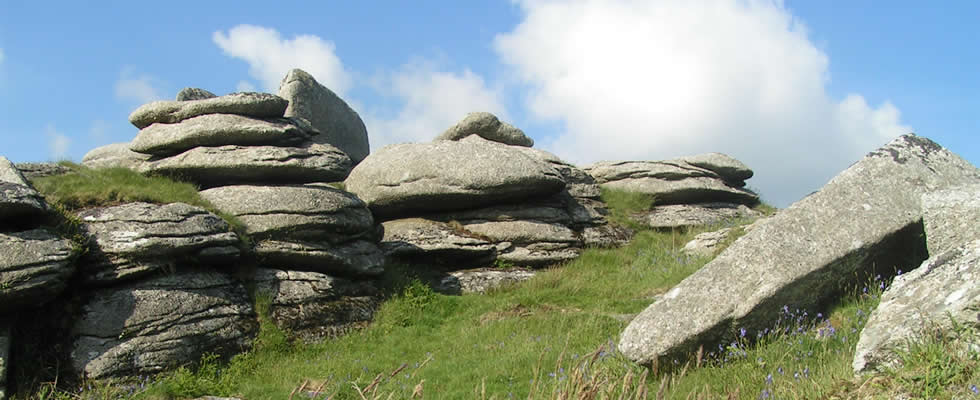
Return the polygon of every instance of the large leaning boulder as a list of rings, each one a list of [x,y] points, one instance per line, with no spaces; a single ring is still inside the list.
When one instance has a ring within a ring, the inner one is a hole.
[[[224,220],[202,208],[181,203],[161,205],[137,202],[117,206],[94,208],[79,212],[78,216],[83,223],[82,228],[91,239],[91,249],[81,262],[82,277],[85,282],[102,284],[144,276],[158,270],[172,270],[185,263],[226,264],[234,261],[239,256],[239,239]]]
[[[908,270],[925,258],[921,221],[920,198],[922,193],[980,180],[980,170],[932,141],[913,135],[904,135],[873,152],[838,175],[820,190],[763,221],[709,263],[677,285],[636,317],[622,333],[619,348],[630,359],[646,365],[665,357],[686,357],[701,344],[717,342],[735,326],[754,331],[771,326],[783,305],[814,310],[836,296],[856,275],[869,274],[876,266],[881,272],[898,268]]]
[[[951,329],[953,322],[974,329],[980,327],[980,286],[975,285],[980,277],[980,230],[976,225],[980,210],[980,181],[978,184],[968,185],[927,193],[922,196],[923,219],[930,258],[917,268],[896,278],[883,294],[877,308],[872,312],[856,346],[853,368],[856,373],[870,372],[899,366],[900,362],[895,351],[906,348],[909,341],[920,340],[935,331]],[[953,351],[962,351],[966,349],[949,349]]]
[[[43,304],[57,296],[67,286],[68,280],[75,271],[75,267],[70,261],[72,254],[72,246],[70,241],[63,239],[44,229],[34,229],[20,232],[0,233],[0,313],[15,310],[19,307]]]
[[[524,132],[510,124],[502,122],[493,114],[486,112],[475,112],[469,114],[461,121],[434,139],[437,140],[460,140],[471,135],[478,135],[484,139],[509,145],[532,147],[534,143],[533,139],[524,134]]]
[[[287,271],[261,268],[255,274],[256,293],[260,296],[267,296],[269,303],[269,313],[273,322],[279,327],[305,340],[310,341],[339,336],[359,328],[365,327],[373,318],[373,314],[379,303],[378,291],[370,281],[359,281],[333,277],[324,274],[313,272]]]
[[[71,365],[80,376],[96,379],[115,377],[129,377],[159,373],[169,368],[195,362],[206,353],[228,356],[248,349],[258,330],[256,316],[244,286],[223,274],[210,271],[189,271],[165,276],[120,287],[104,289],[95,292],[83,308],[82,314],[73,327],[73,346],[71,352]]]
[[[154,123],[162,123],[173,124],[194,117],[207,114],[236,114],[262,118],[272,118],[283,117],[288,104],[287,100],[275,95],[264,93],[244,92],[231,94],[224,96],[197,100],[175,101],[157,101],[145,104],[138,108],[130,114],[129,119],[132,124],[138,128],[142,129]]]
[[[464,140],[390,145],[369,156],[352,171],[346,182],[347,189],[365,201],[375,214],[383,220],[414,213],[473,208],[503,202],[514,202],[530,198],[554,194],[564,188],[565,183],[560,174],[546,162],[526,154],[510,146],[501,145],[472,136]]]
[[[290,103],[283,114],[288,117],[298,117],[308,120],[321,134],[314,138],[315,142],[334,146],[345,152],[355,165],[365,158],[370,151],[368,137],[365,125],[357,113],[343,100],[332,91],[320,84],[308,73],[299,69],[292,69],[280,83],[279,95]]]
[[[0,157],[0,221],[20,218],[37,216],[46,212],[48,208],[43,199],[16,167],[6,157]]]

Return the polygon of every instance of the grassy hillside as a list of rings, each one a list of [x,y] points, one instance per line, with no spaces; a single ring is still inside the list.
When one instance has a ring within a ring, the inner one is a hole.
[[[915,398],[944,398],[973,395],[980,378],[977,356],[959,359],[948,349],[961,341],[977,340],[976,332],[966,329],[935,337],[914,346],[903,369],[871,378],[854,379],[850,367],[857,337],[886,282],[873,281],[855,288],[832,308],[811,316],[787,304],[779,324],[764,332],[744,332],[733,326],[729,342],[714,348],[706,348],[688,364],[662,366],[652,371],[632,364],[616,351],[617,338],[632,316],[646,308],[657,297],[710,260],[684,255],[679,249],[696,234],[716,226],[680,233],[640,230],[629,245],[615,250],[590,249],[572,263],[543,271],[528,282],[483,295],[448,296],[435,293],[411,277],[416,273],[403,267],[390,267],[385,278],[389,296],[369,328],[346,337],[315,344],[293,343],[264,318],[255,348],[226,362],[207,356],[199,363],[156,377],[133,382],[84,382],[58,386],[53,382],[43,383],[14,398],[83,399],[141,398],[146,399],[192,398],[203,395],[232,396],[247,399],[395,399],[406,398],[555,399],[822,398],[892,398],[900,392]],[[604,192],[615,220],[627,223],[625,215],[649,206],[653,199],[616,192]],[[63,189],[58,191],[38,185],[49,200],[89,204]],[[130,191],[106,196],[101,199],[132,199]],[[262,318],[268,309],[261,298],[256,305]]]

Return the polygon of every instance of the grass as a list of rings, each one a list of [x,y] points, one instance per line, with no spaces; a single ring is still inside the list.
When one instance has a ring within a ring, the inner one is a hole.
[[[707,258],[685,256],[680,248],[703,228],[680,232],[658,232],[635,227],[638,231],[631,243],[619,249],[586,249],[579,258],[560,267],[544,270],[529,281],[481,295],[449,296],[435,293],[405,268],[389,268],[383,280],[387,297],[369,328],[341,338],[312,344],[291,341],[268,320],[268,299],[256,299],[261,329],[254,348],[226,362],[207,355],[197,365],[185,366],[152,379],[60,385],[50,383],[13,398],[96,399],[130,398],[151,399],[192,398],[203,395],[232,396],[247,399],[385,399],[389,398],[570,399],[712,399],[716,398],[813,399],[888,398],[903,392],[917,399],[973,395],[979,369],[976,353],[961,355],[948,349],[978,340],[975,331],[960,327],[955,335],[933,335],[920,345],[912,346],[901,369],[868,377],[854,378],[850,365],[860,330],[876,305],[884,283],[875,281],[852,290],[831,308],[810,316],[789,305],[778,315],[779,322],[764,332],[744,332],[733,326],[730,340],[718,347],[704,348],[686,365],[661,366],[651,371],[631,363],[616,350],[616,340],[632,316],[707,262]],[[652,198],[604,191],[615,222],[632,211],[650,207]]]

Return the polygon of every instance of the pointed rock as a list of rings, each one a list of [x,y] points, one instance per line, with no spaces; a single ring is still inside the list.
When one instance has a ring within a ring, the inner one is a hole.
[[[183,89],[178,93],[176,97],[176,101],[204,100],[205,99],[215,98],[219,97],[209,91],[199,88],[194,88],[188,87]]]
[[[368,156],[370,149],[366,127],[357,113],[348,104],[332,91],[319,83],[308,73],[299,69],[292,69],[280,83],[279,96],[289,101],[285,116],[307,119],[321,134],[312,139],[317,143],[327,144],[337,147],[350,157],[355,166]]]
[[[48,207],[41,195],[35,190],[17,168],[6,157],[0,157],[0,221],[36,217],[48,211]]]
[[[534,141],[521,130],[510,124],[502,122],[493,114],[486,112],[475,112],[469,114],[461,121],[438,136],[435,140],[460,140],[471,135],[477,135],[487,140],[509,145],[528,147],[533,147]]]

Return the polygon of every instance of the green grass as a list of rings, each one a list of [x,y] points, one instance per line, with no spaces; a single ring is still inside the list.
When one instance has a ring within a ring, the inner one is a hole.
[[[314,344],[288,341],[287,335],[268,322],[268,298],[255,300],[261,328],[254,349],[225,362],[208,355],[197,364],[160,375],[143,387],[140,382],[102,382],[82,391],[100,398],[132,397],[147,399],[191,398],[206,395],[261,399],[314,398],[346,399],[427,398],[640,399],[737,398],[808,399],[889,398],[900,392],[918,399],[973,395],[968,385],[979,383],[976,353],[960,356],[948,349],[977,339],[976,332],[962,327],[955,335],[937,335],[905,354],[906,366],[896,371],[855,379],[850,366],[859,333],[880,296],[879,282],[869,282],[867,293],[857,286],[824,314],[803,316],[790,305],[770,332],[739,332],[736,326],[723,348],[706,348],[686,365],[656,367],[654,371],[632,364],[616,351],[616,341],[631,317],[648,306],[656,297],[704,265],[709,259],[685,256],[679,249],[703,228],[682,232],[659,232],[640,229],[630,244],[618,249],[587,249],[575,262],[539,272],[532,280],[483,295],[446,296],[434,292],[405,267],[389,267],[382,284],[388,296],[369,328],[341,338]],[[650,198],[604,192],[614,217],[649,206]],[[50,398],[80,398],[74,388]]]
[[[610,212],[608,218],[611,222],[636,230],[644,229],[643,225],[638,223],[631,218],[633,214],[650,210],[653,206],[655,200],[654,196],[650,194],[631,192],[601,188],[601,198],[607,205]]]

